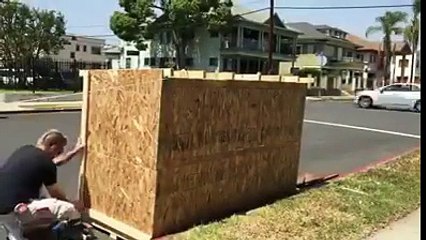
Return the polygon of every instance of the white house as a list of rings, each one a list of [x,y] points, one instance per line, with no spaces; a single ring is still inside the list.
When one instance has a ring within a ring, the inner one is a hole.
[[[412,73],[412,67],[413,63],[412,58],[412,54],[407,54],[409,55],[396,55],[395,60],[396,61],[392,61],[391,66],[391,80],[394,82],[406,82],[411,81],[411,78],[416,83],[419,79],[420,72],[419,63],[419,59],[415,59],[416,62]],[[412,74],[415,76],[412,78]]]
[[[186,58],[185,63],[187,69],[202,69],[208,71],[232,71],[238,73],[250,73],[265,72],[268,58],[268,49],[269,15],[264,13],[259,12],[242,15],[238,14],[249,12],[249,10],[238,7],[233,7],[233,14],[239,16],[231,32],[225,35],[220,34],[216,32],[210,32],[205,29],[196,29],[191,43],[185,49]],[[138,51],[132,43],[121,42],[122,53],[118,64],[112,64],[124,68],[171,67],[175,61],[176,56],[170,32],[161,32],[152,41],[147,42],[148,48],[144,51]],[[291,61],[293,58],[293,49],[295,45],[297,37],[300,33],[285,26],[277,13],[274,17],[275,26],[274,31],[274,49],[273,58],[274,70],[278,71],[278,63],[281,61]]]
[[[63,49],[62,49],[56,54],[51,54],[49,57],[57,61],[73,61],[75,60],[81,62],[105,62],[106,58],[102,51],[105,45],[105,39],[92,38],[74,35],[67,35],[63,37],[68,41],[68,44],[65,44]]]

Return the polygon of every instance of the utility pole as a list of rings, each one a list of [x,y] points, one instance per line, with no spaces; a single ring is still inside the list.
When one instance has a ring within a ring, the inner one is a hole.
[[[416,65],[417,59],[416,61],[417,49],[417,44],[414,42],[417,40],[415,34],[415,24],[416,20],[414,19],[413,18],[411,29],[412,38],[411,41],[411,50],[412,48],[411,62],[410,77],[407,82],[409,83],[413,83],[415,79],[415,73]],[[415,15],[414,18],[416,17]]]
[[[272,74],[273,68],[273,46],[273,42],[274,18],[274,0],[270,0],[270,13],[269,32],[269,40],[268,59],[268,74]]]

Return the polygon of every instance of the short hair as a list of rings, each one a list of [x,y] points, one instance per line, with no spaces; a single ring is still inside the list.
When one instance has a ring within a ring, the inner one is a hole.
[[[66,145],[67,143],[67,139],[63,133],[58,130],[54,129],[50,129],[41,135],[39,139],[37,141],[37,145],[47,146],[51,146],[57,144],[61,144]]]

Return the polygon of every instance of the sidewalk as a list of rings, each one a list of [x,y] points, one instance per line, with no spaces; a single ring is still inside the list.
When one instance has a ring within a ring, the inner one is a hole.
[[[0,113],[5,113],[34,112],[50,111],[73,110],[80,110],[82,105],[82,101],[52,101],[38,102],[23,101],[19,102],[14,102],[6,103],[0,102]],[[306,97],[306,101],[324,101],[328,100],[337,101],[352,101],[354,97],[352,96],[324,96],[322,97]]]
[[[20,102],[0,103],[0,113],[15,113],[36,112],[56,111],[73,110],[81,110],[82,102],[80,101],[71,101],[69,102]]]
[[[404,218],[392,223],[384,229],[378,231],[374,235],[366,240],[397,240],[401,239],[408,240],[420,240],[420,209],[419,209]]]
[[[324,101],[328,100],[337,101],[353,101],[355,97],[353,96],[325,96],[319,97],[309,96],[305,98],[307,99],[305,100],[310,101]]]

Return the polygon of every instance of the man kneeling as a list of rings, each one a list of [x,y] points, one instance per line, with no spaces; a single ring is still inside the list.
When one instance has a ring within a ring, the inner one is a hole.
[[[73,149],[67,153],[63,153],[65,147],[67,143],[66,137],[60,132],[56,130],[49,130],[39,138],[36,145],[26,145],[18,149],[8,158],[6,162],[0,169],[0,216],[14,212],[25,212],[26,219],[37,220],[37,218],[43,218],[41,213],[47,211],[58,220],[77,220],[81,217],[80,212],[84,208],[78,201],[74,202],[69,200],[57,184],[57,165],[62,165],[70,160],[83,149],[83,145],[79,141]],[[44,199],[40,199],[40,190],[44,184],[51,198]]]

